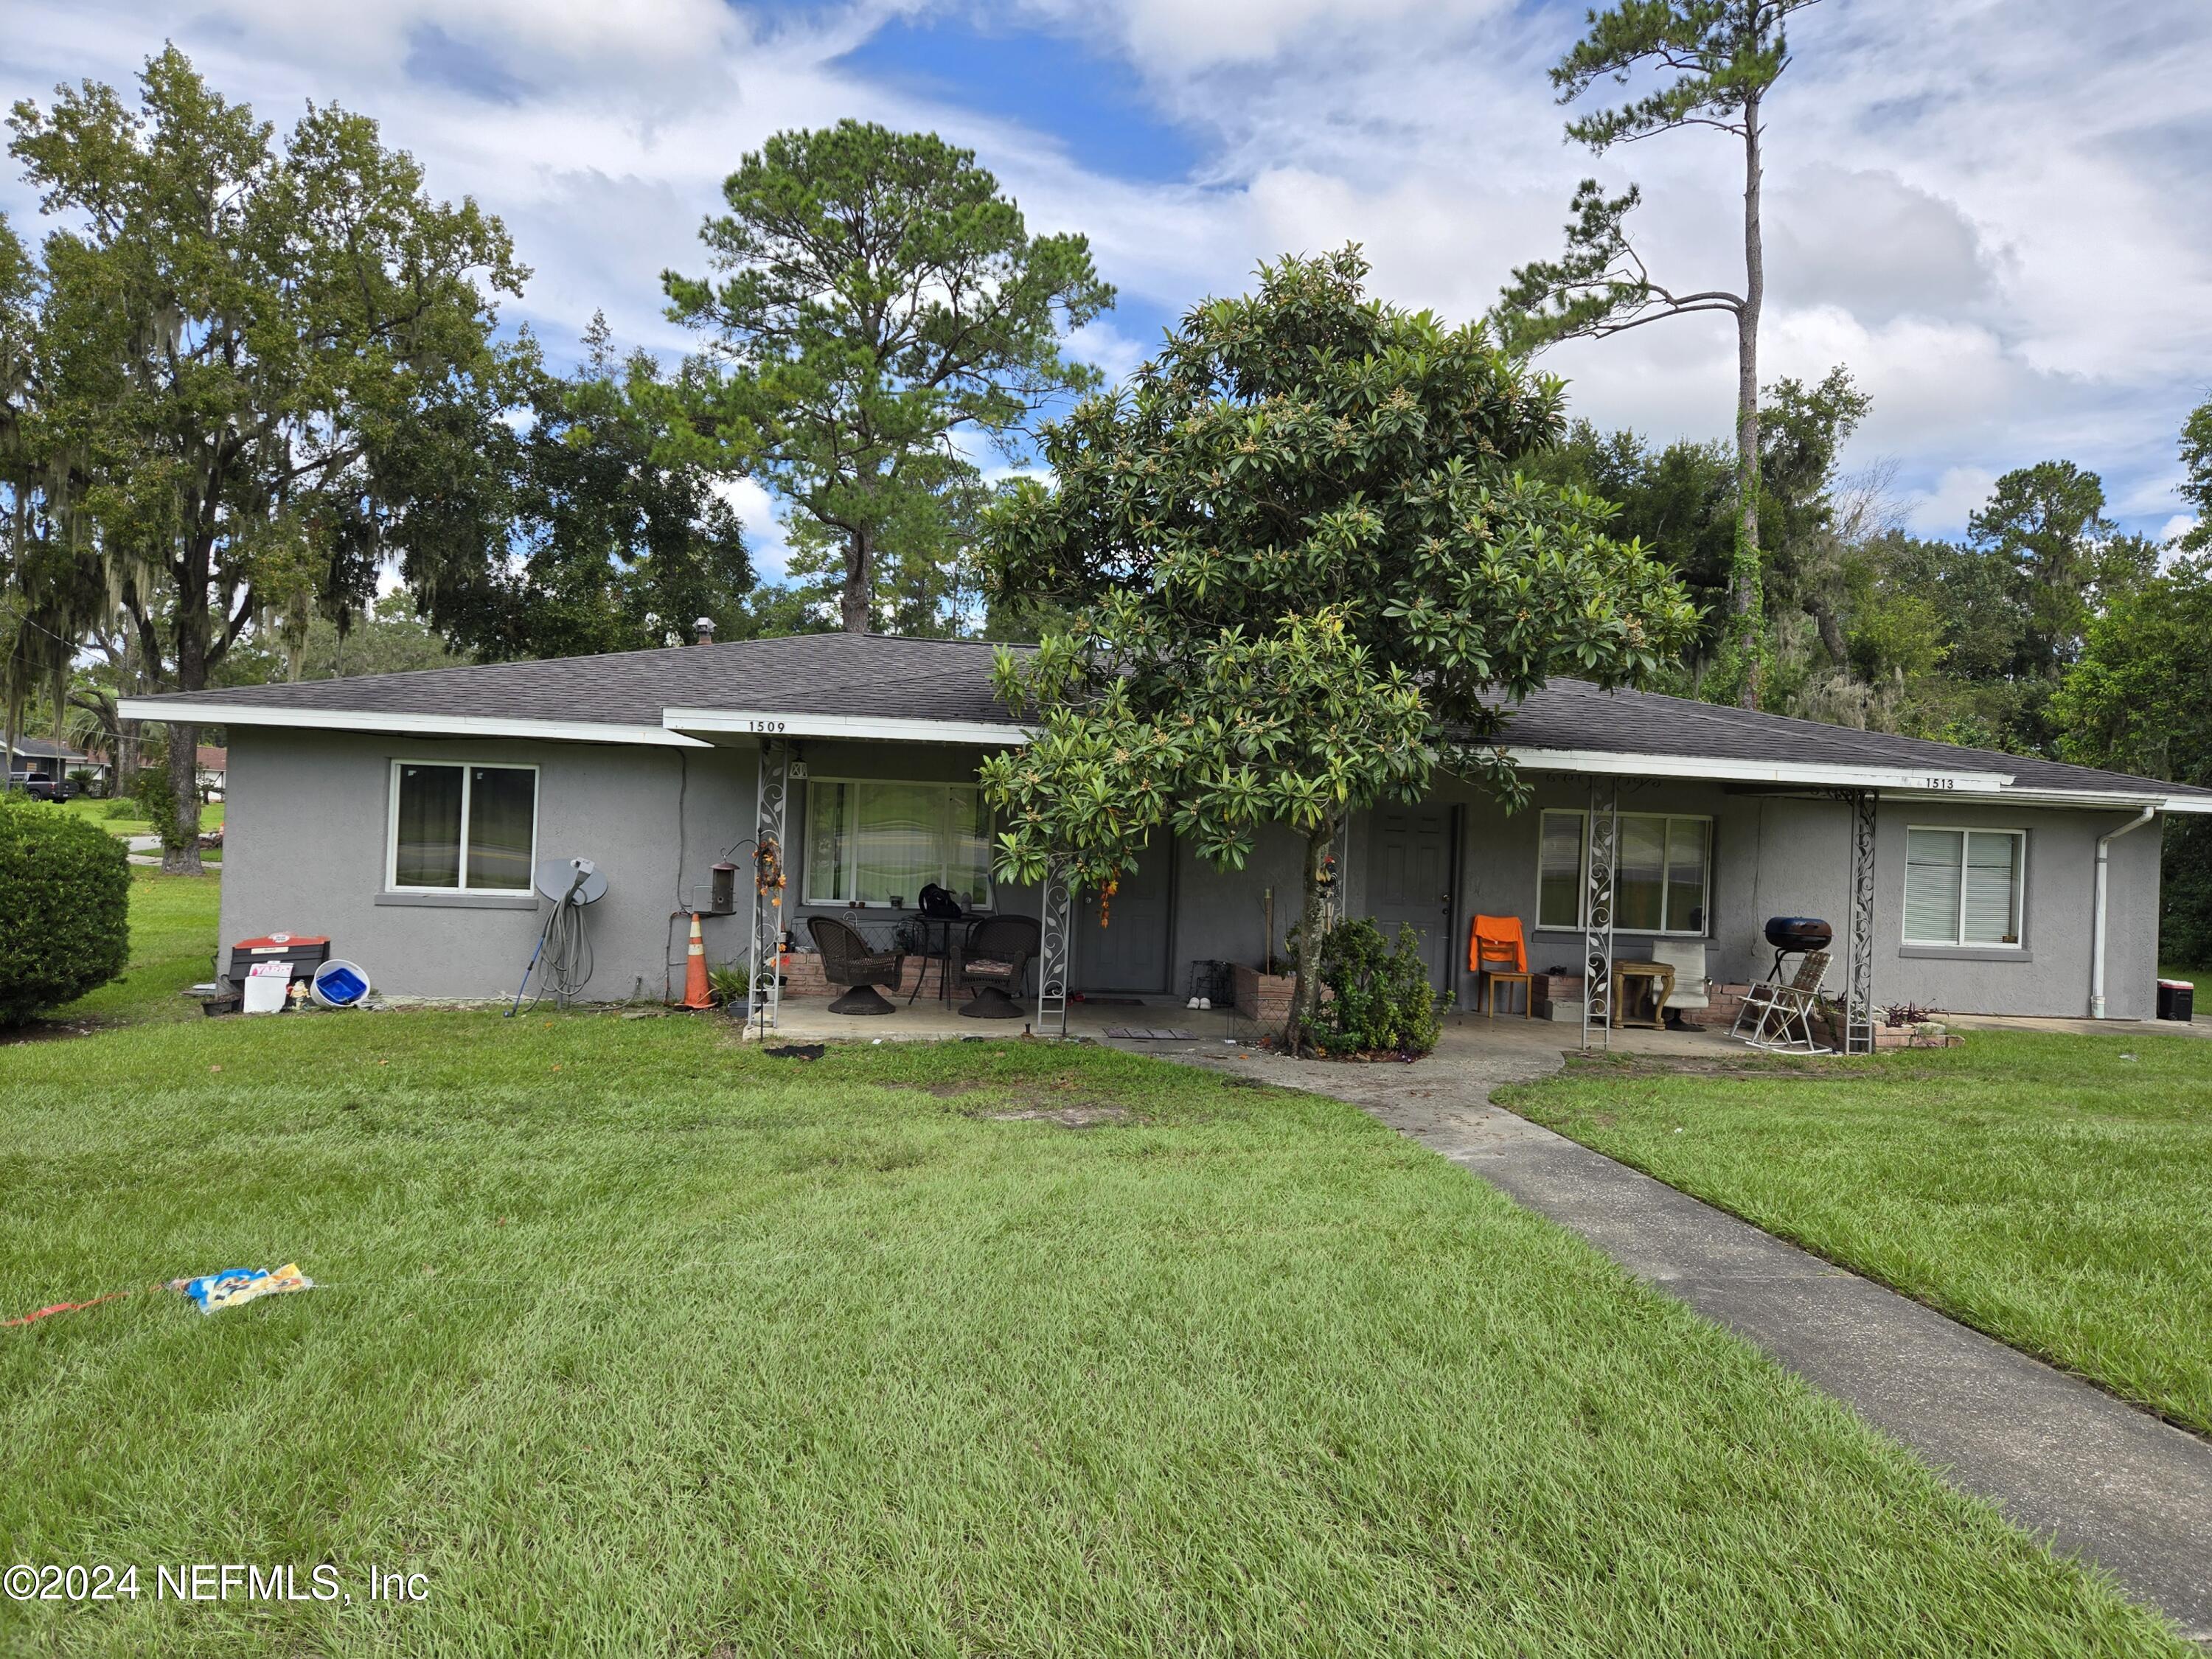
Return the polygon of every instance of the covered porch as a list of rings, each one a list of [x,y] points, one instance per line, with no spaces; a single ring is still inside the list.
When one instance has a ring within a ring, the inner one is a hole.
[[[1066,1002],[1066,1037],[1171,1059],[1231,1066],[1266,1082],[1273,1068],[1297,1066],[1268,1042],[1274,1030],[1230,1007],[1195,1012],[1171,997],[1092,999],[1079,994]],[[1549,1074],[1564,1053],[1581,1048],[1580,1026],[1502,1012],[1494,1018],[1456,1007],[1445,1015],[1437,1049],[1419,1062],[1328,1062],[1330,1074],[1370,1074],[1395,1086],[1440,1069],[1458,1073],[1473,1066],[1497,1082]],[[1024,1020],[980,1020],[958,1015],[959,1002],[938,1000],[932,983],[909,1005],[901,996],[892,1016],[862,1018],[830,1013],[826,999],[788,997],[781,1000],[775,1027],[757,1036],[770,1046],[830,1042],[951,1042],[1061,1036],[1057,1027],[1040,1034],[1031,1006]],[[1620,1029],[1613,1033],[1613,1051],[1625,1055],[1722,1056],[1747,1054],[1722,1022],[1716,1030]]]

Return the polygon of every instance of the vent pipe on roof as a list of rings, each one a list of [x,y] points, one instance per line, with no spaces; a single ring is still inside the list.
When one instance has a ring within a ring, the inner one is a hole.
[[[2106,965],[2107,927],[2109,848],[2112,842],[2154,820],[2157,809],[2146,805],[2136,818],[2099,839],[2096,844],[2093,930],[2093,958],[2090,1018],[2100,1020],[2106,1018]]]
[[[714,643],[715,624],[712,618],[703,616],[696,619],[694,625],[696,635],[696,643],[702,645]]]

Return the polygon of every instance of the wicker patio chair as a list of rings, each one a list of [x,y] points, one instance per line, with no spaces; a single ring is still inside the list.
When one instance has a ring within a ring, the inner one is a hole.
[[[881,985],[895,988],[902,981],[904,954],[876,951],[855,929],[835,919],[818,916],[808,918],[809,931],[822,957],[824,978],[832,985],[849,988],[827,1006],[830,1012],[847,1015],[884,1015],[895,1012],[895,1007],[872,988]]]
[[[994,917],[975,924],[957,955],[958,981],[972,989],[971,999],[958,1010],[962,1016],[981,1018],[1012,1018],[1022,1017],[1021,994],[1030,963],[1037,954],[1041,940],[1041,925],[1036,917]]]
[[[1733,1033],[1749,1046],[1766,1050],[1808,1053],[1819,1052],[1820,1045],[1814,1036],[1813,1018],[1821,987],[1832,958],[1829,951],[1815,951],[1806,953],[1795,976],[1786,983],[1753,985],[1738,1015]]]

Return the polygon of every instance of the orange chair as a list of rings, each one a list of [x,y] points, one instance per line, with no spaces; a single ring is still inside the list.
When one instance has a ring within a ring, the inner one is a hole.
[[[1522,926],[1519,917],[1475,915],[1471,921],[1468,969],[1481,976],[1486,1013],[1495,1018],[1496,990],[1499,983],[1517,984],[1522,991],[1524,1019],[1533,1016],[1533,985],[1528,966]]]

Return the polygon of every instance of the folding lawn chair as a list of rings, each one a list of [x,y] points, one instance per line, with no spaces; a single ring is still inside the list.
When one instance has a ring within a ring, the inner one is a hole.
[[[1805,954],[1794,977],[1786,983],[1765,983],[1753,987],[1738,1015],[1732,1034],[1753,1048],[1777,1052],[1818,1053],[1820,1048],[1814,1035],[1813,1018],[1832,954],[1825,951],[1815,951]]]

